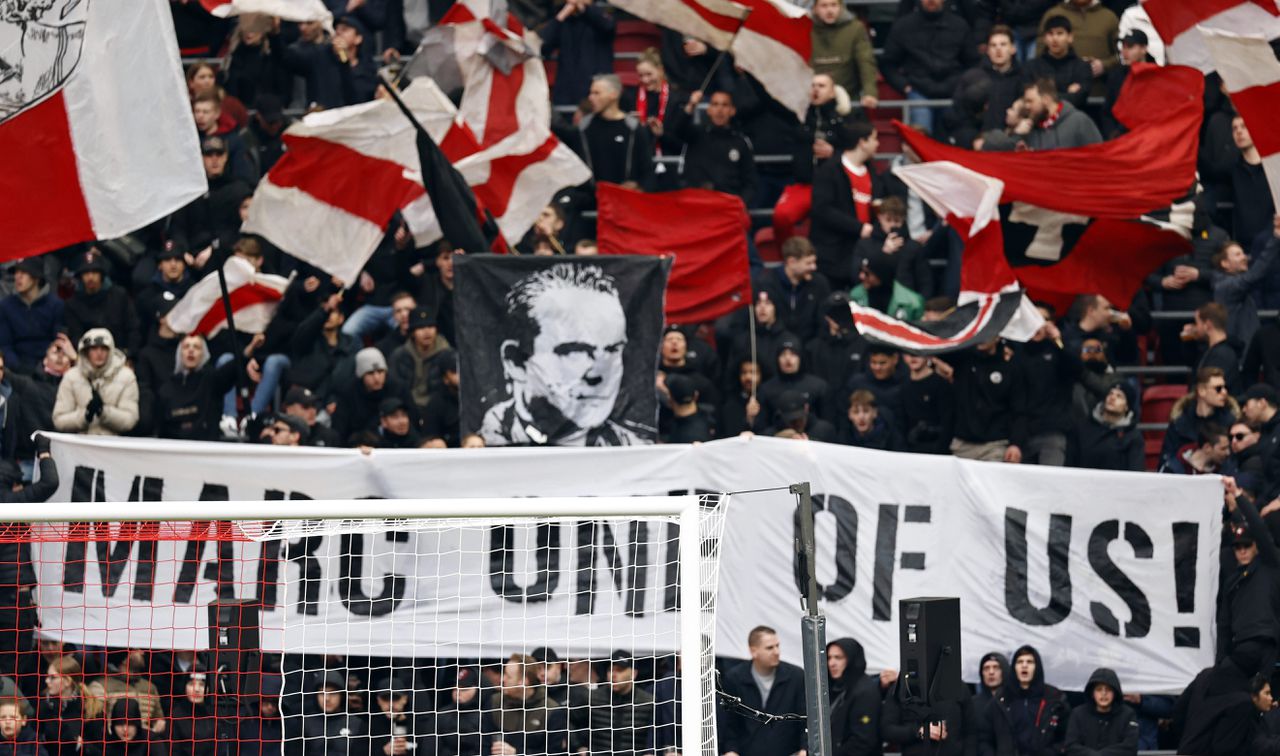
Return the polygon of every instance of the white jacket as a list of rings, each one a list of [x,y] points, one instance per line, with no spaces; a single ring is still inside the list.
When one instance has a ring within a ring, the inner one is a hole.
[[[110,330],[100,328],[88,330],[82,337],[79,350],[80,358],[76,366],[64,375],[59,385],[53,412],[54,427],[59,431],[97,435],[117,435],[131,430],[139,421],[139,390],[135,373],[127,366],[125,354],[116,348]],[[107,363],[101,369],[94,369],[87,358],[88,344],[103,343],[111,349]],[[95,390],[102,399],[103,409],[90,423],[85,420],[86,411]]]

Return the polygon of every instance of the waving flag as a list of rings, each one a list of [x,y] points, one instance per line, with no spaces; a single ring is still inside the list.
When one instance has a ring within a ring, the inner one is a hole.
[[[1129,303],[1145,276],[1168,259],[1188,252],[1192,215],[1191,192],[1195,184],[1196,153],[1202,109],[1203,78],[1195,69],[1136,64],[1112,112],[1131,130],[1117,139],[1080,148],[1016,153],[973,152],[941,144],[910,129],[900,127],[906,142],[925,161],[951,161],[1003,183],[1000,205],[1005,252],[1016,276],[1035,298],[1046,298],[1060,305],[1080,293],[1099,293],[1116,302]]]
[[[863,337],[921,354],[953,351],[988,341],[998,335],[1017,341],[1027,341],[1044,322],[1025,295],[1005,257],[999,203],[1004,190],[1003,182],[948,161],[919,165],[898,166],[893,171],[958,232],[965,243],[958,307],[943,320],[925,324],[910,324],[873,308],[850,303],[855,325]]]
[[[283,138],[287,150],[258,185],[244,230],[261,235],[282,249],[347,282],[353,282],[383,236],[394,213],[425,197],[415,128],[393,103],[384,99],[312,114],[288,128]],[[447,153],[453,144],[469,142],[464,127],[457,122],[452,104],[429,79],[416,81],[401,94],[415,116]]]
[[[1280,37],[1280,11],[1275,0],[1142,0],[1142,6],[1166,47],[1166,55],[1169,63],[1196,67],[1206,74],[1215,70],[1214,60],[1201,33],[1202,29],[1214,29],[1231,33],[1260,35],[1269,40]]]
[[[1280,207],[1280,130],[1274,117],[1280,112],[1280,62],[1266,39],[1256,35],[1243,36],[1203,28],[1200,33],[1216,64],[1217,69],[1230,94],[1230,100],[1244,121],[1261,156],[1263,168],[1272,192],[1274,207]]]
[[[56,2],[0,3],[0,188],[0,259],[17,259],[84,241],[118,237],[158,220],[202,195],[207,187],[168,3],[163,0],[60,0]]]
[[[239,332],[258,334],[264,331],[272,319],[290,281],[282,276],[258,273],[247,260],[235,255],[229,257],[223,267],[236,327]],[[227,327],[226,312],[217,275],[208,275],[194,285],[174,306],[166,316],[169,325],[175,332],[184,334],[195,333],[210,337]]]
[[[200,4],[213,16],[223,18],[253,13],[259,13],[276,17],[289,21],[302,22],[321,21],[328,30],[332,31],[333,16],[322,0],[200,0]]]
[[[702,189],[687,189],[670,192],[646,193],[603,182],[597,189],[599,251],[603,254],[675,255],[667,288],[665,310],[668,322],[689,324],[709,321],[747,305],[751,297],[746,236],[749,226],[749,218],[742,200],[734,195]]]
[[[718,50],[730,50],[736,64],[759,80],[771,96],[792,110],[802,119],[809,105],[809,84],[813,74],[809,62],[812,56],[812,22],[805,10],[785,0],[611,0],[612,4],[636,16],[701,40]]]

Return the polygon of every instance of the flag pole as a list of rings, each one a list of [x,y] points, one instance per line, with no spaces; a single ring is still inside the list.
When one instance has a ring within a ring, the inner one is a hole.
[[[753,9],[747,7],[747,12],[740,21],[738,26],[731,38],[728,45],[723,49],[719,51],[719,53],[705,77],[698,91],[705,93],[706,89],[710,84],[716,72],[732,47],[745,25],[747,19]]]
[[[249,395],[249,389],[245,382],[246,375],[234,320],[234,313],[229,294],[229,290],[225,275],[224,268],[226,261],[217,268],[217,276],[231,343],[231,350],[235,363],[237,392],[241,399],[247,399]],[[237,417],[239,417],[239,406],[237,406]]]

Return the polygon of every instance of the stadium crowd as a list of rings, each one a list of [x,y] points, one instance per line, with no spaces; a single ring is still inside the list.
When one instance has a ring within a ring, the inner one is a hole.
[[[1083,292],[1065,312],[1041,303],[1047,323],[1029,343],[994,342],[932,359],[867,342],[852,328],[850,300],[910,320],[938,320],[954,310],[960,277],[959,238],[887,169],[876,121],[883,83],[908,101],[951,99],[951,106],[909,105],[906,121],[944,141],[979,150],[1044,150],[1092,144],[1124,133],[1110,112],[1131,64],[1151,58],[1145,32],[1119,33],[1125,0],[903,0],[878,38],[838,0],[816,1],[811,106],[802,122],[701,41],[668,31],[635,62],[636,87],[624,87],[614,71],[615,10],[583,0],[518,0],[509,5],[555,60],[556,133],[589,163],[595,179],[651,190],[701,186],[741,196],[751,208],[767,210],[781,261],[764,265],[753,245],[753,302],[714,323],[669,323],[662,339],[658,384],[661,442],[684,443],[751,433],[1004,462],[1227,476],[1219,662],[1183,695],[1192,712],[1175,712],[1172,698],[1124,694],[1118,674],[1101,668],[1074,710],[1044,678],[1035,648],[984,657],[981,689],[942,723],[914,721],[890,674],[865,679],[861,648],[852,639],[833,643],[830,680],[841,754],[878,753],[883,740],[910,752],[983,754],[1122,753],[1200,734],[1206,753],[1278,752],[1266,676],[1276,657],[1280,514],[1280,322],[1258,315],[1280,304],[1280,225],[1255,146],[1214,74],[1206,83],[1192,252],[1153,271],[1130,303]],[[210,191],[173,215],[137,233],[19,260],[0,283],[0,475],[8,486],[30,479],[40,431],[327,447],[430,448],[484,446],[484,439],[459,427],[453,272],[454,249],[445,241],[420,249],[397,217],[356,281],[340,281],[241,230],[257,183],[283,153],[281,137],[299,109],[334,108],[378,97],[376,71],[411,56],[423,31],[449,10],[443,0],[325,0],[337,16],[334,30],[253,15],[218,20],[189,0],[172,0],[180,46],[222,62],[192,62],[186,76]],[[367,680],[322,673],[286,705],[306,734],[359,730],[386,756],[406,753],[384,716],[426,687],[443,693],[407,717],[413,738],[455,727],[459,753],[656,752],[675,740],[631,741],[625,727],[575,714],[575,695],[629,697],[628,714],[675,726],[661,665],[620,654],[607,663],[566,667],[547,651],[500,665],[461,666],[451,680]],[[93,738],[59,728],[82,718],[100,728],[110,702],[103,754],[200,753],[205,674],[190,657],[70,651],[40,642],[38,668],[21,681],[27,710],[0,703],[0,736],[21,756],[86,753]],[[294,276],[264,333],[222,332],[212,338],[173,332],[165,316],[192,286],[235,255],[261,271]],[[595,254],[592,186],[563,192],[516,247],[520,254]],[[804,711],[794,670],[778,663],[776,636],[764,629],[750,638],[751,663],[725,674],[726,687],[770,712]],[[1186,368],[1192,378],[1171,411],[1158,455],[1139,429],[1145,385],[1123,369],[1147,364]],[[795,726],[757,729],[724,715],[721,750],[745,756],[804,750]],[[536,739],[503,697],[526,701],[516,712],[567,707],[564,743]],[[494,696],[500,737],[479,737],[476,702]],[[281,737],[280,713],[265,688],[254,725]],[[306,741],[306,756],[349,756],[359,748],[322,738]],[[113,701],[91,686],[142,691]],[[1191,323],[1152,316],[1161,311],[1195,312]]]

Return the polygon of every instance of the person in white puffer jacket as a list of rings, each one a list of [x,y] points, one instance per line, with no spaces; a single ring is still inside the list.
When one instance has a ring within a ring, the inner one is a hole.
[[[139,421],[139,390],[135,374],[126,364],[125,354],[116,347],[111,331],[103,328],[94,328],[83,334],[78,347],[79,359],[75,367],[67,372],[59,385],[53,412],[53,421],[58,431],[96,435],[118,435],[130,431]]]

